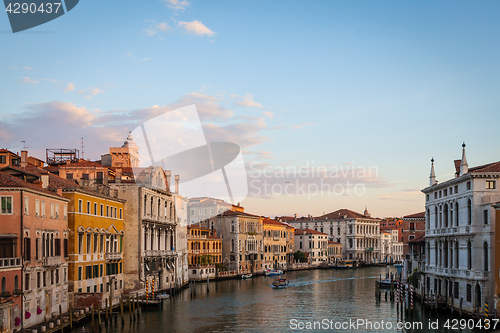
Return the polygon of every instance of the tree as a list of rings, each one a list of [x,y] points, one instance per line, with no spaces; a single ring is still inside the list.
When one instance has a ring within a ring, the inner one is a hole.
[[[302,252],[300,251],[298,251],[294,253],[294,258],[295,260],[299,260],[301,263],[302,261],[302,263],[307,261],[306,255]]]

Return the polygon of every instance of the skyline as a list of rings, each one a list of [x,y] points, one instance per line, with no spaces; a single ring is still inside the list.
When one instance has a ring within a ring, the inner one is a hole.
[[[0,16],[0,40],[9,48],[0,55],[0,94],[3,107],[0,111],[0,146],[19,152],[24,139],[30,154],[43,159],[47,148],[80,148],[80,137],[84,138],[85,156],[95,161],[111,147],[121,145],[134,126],[163,112],[196,103],[209,140],[235,142],[242,148],[251,180],[253,163],[261,163],[255,169],[305,166],[376,167],[378,173],[361,179],[367,190],[363,196],[315,196],[312,201],[303,196],[249,197],[242,204],[246,210],[260,215],[317,215],[342,208],[363,212],[366,205],[373,216],[382,217],[413,214],[424,210],[424,197],[420,190],[428,186],[431,157],[435,159],[436,178],[441,182],[454,177],[453,160],[461,158],[461,144],[466,142],[469,167],[499,161],[498,134],[494,120],[498,110],[499,70],[496,60],[500,54],[498,43],[500,5],[494,2],[440,4],[362,3],[352,4],[319,1],[315,3],[258,1],[250,3],[220,2],[216,5],[197,1],[165,0],[138,5],[130,1],[99,3],[95,1],[80,2],[70,13],[29,31],[11,34],[6,13]]]

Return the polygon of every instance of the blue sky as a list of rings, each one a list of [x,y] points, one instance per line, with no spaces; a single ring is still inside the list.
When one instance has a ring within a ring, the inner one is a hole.
[[[60,18],[28,31],[12,34],[6,14],[0,15],[0,146],[18,151],[25,139],[31,154],[44,157],[45,148],[61,147],[78,148],[82,135],[86,143],[86,157],[95,159],[123,141],[127,131],[161,111],[195,103],[214,139],[236,142],[243,148],[247,164],[256,163],[261,167],[320,165],[346,168],[376,166],[379,173],[358,181],[367,186],[364,195],[268,196],[251,195],[243,204],[249,212],[270,216],[288,214],[315,215],[341,208],[362,211],[366,205],[375,216],[405,215],[424,210],[422,188],[427,186],[431,156],[435,157],[437,178],[442,181],[452,177],[454,159],[460,158],[462,141],[466,142],[469,165],[477,165],[500,160],[498,121],[500,77],[498,62],[500,58],[500,4],[494,1],[472,2],[441,2],[239,1],[212,1],[151,0],[146,2],[86,0]]]

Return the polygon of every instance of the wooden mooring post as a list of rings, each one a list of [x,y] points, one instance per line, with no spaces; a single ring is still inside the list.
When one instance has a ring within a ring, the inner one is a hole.
[[[120,301],[120,309],[122,322],[124,321],[123,300],[123,294],[121,294]]]
[[[95,326],[94,312],[95,308],[94,310],[94,303],[92,303],[91,308],[92,313],[91,311],[92,327],[93,330]]]
[[[73,310],[71,305],[70,304],[69,311],[69,320],[70,328],[72,331],[73,325]]]
[[[60,320],[60,329],[61,333],[63,333],[63,321],[62,310],[62,306],[63,305],[59,304]]]
[[[106,297],[105,301],[106,305],[105,303],[105,315],[107,321],[108,318],[108,305],[109,307],[108,303],[108,299]]]

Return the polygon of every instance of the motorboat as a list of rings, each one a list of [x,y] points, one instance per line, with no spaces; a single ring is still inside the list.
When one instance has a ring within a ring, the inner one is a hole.
[[[240,277],[243,279],[247,279],[252,278],[253,274],[252,276],[252,273],[248,273],[250,274],[245,274]]]
[[[273,288],[284,288],[289,285],[289,281],[284,278],[282,278],[275,280],[272,284]]]

